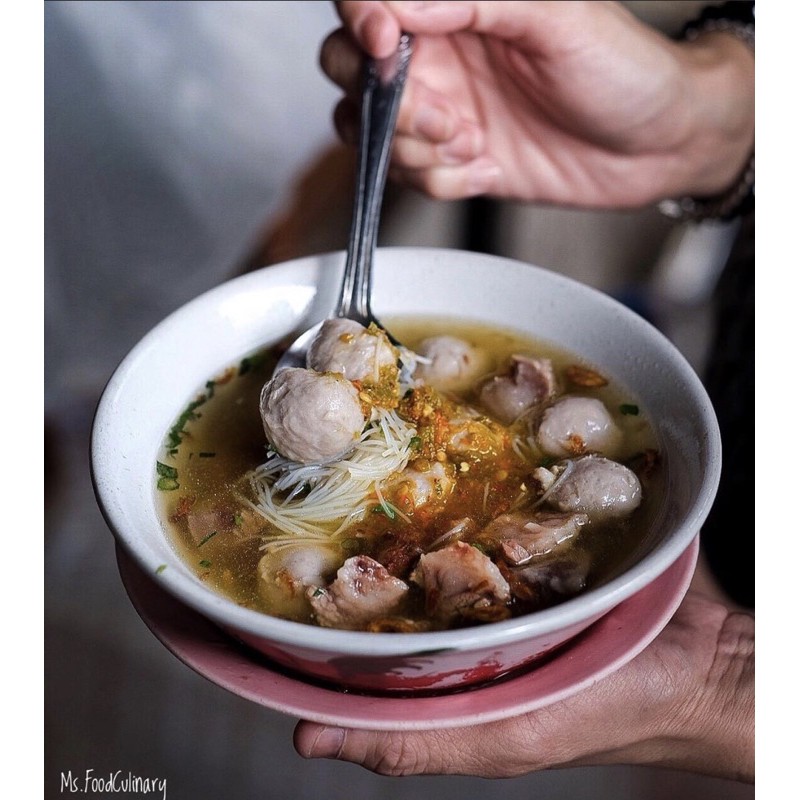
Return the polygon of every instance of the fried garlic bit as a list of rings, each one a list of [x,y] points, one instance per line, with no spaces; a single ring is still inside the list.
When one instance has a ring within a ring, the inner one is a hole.
[[[563,372],[567,380],[574,386],[585,388],[598,388],[608,385],[608,381],[603,375],[592,369],[576,364],[568,366]]]

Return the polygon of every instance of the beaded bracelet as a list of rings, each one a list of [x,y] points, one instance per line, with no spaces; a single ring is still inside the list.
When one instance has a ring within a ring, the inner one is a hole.
[[[658,205],[659,211],[666,216],[679,220],[730,219],[749,210],[754,201],[755,163],[755,154],[753,153],[739,179],[730,189],[715,197],[703,198],[686,197],[678,199],[664,199]],[[686,25],[683,32],[683,38],[688,41],[694,41],[702,34],[712,32],[720,32],[734,35],[750,47],[755,48],[755,22],[744,20],[739,13],[736,18],[721,16],[734,3],[727,3],[722,7],[710,8],[697,20]],[[740,6],[749,6],[750,15],[752,19],[752,4],[735,4]]]
[[[707,198],[698,198],[686,197],[678,199],[664,199],[658,205],[659,211],[667,217],[682,220],[697,220],[712,219],[727,220],[746,212],[754,201],[755,161],[755,154],[753,154],[740,178],[734,186],[719,196]]]

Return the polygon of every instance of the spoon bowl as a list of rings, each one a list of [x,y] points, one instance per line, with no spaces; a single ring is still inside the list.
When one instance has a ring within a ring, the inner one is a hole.
[[[368,327],[373,324],[382,329],[394,346],[401,345],[372,313],[370,302],[374,253],[396,119],[412,53],[412,36],[403,33],[395,53],[384,59],[366,59],[364,67],[355,200],[344,272],[338,300],[330,318],[348,318]],[[306,367],[307,350],[323,323],[319,323],[301,334],[286,350],[276,367],[275,372],[291,367]]]

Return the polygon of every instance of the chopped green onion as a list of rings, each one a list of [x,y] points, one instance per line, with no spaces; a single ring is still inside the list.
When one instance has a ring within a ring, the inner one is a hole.
[[[253,369],[258,367],[265,361],[266,353],[259,353],[243,358],[240,363],[239,372],[240,377]]]
[[[208,396],[203,394],[189,404],[169,431],[167,437],[167,445],[171,448],[176,448],[182,442],[185,431],[185,425],[190,421],[201,416],[194,411],[208,400]]]
[[[200,566],[207,569],[211,567],[213,563],[205,559],[204,559],[199,562]]]
[[[176,468],[165,464],[157,460],[156,470],[158,475],[162,477],[171,478],[178,478],[178,473]]]
[[[388,518],[393,520],[397,517],[394,509],[389,503],[385,502],[372,508],[372,513],[381,513],[385,514]]]
[[[619,408],[620,412],[624,415],[630,415],[637,416],[639,413],[639,409],[638,405],[632,404],[621,404]]]
[[[208,541],[212,538],[217,535],[218,531],[215,530],[202,539],[198,544],[198,548],[202,546]]]
[[[156,575],[161,573],[167,568],[167,564],[160,564],[155,571]]]
[[[156,463],[156,471],[158,476],[157,487],[159,491],[171,491],[179,488],[178,477],[178,472],[176,468],[158,461]]]
[[[244,517],[243,516],[240,512],[236,512],[234,515],[234,524],[238,527],[242,527],[244,521]]]
[[[422,445],[422,437],[415,435],[409,440],[409,444],[410,448],[415,449],[419,449]]]

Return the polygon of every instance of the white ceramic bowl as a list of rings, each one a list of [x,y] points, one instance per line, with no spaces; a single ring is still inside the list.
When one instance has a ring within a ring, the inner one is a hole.
[[[718,425],[703,386],[681,354],[646,321],[604,294],[552,272],[508,259],[446,249],[390,248],[377,251],[372,305],[379,318],[413,314],[457,317],[514,328],[538,338],[550,340],[600,366],[611,379],[626,387],[647,411],[656,428],[667,476],[665,503],[629,569],[611,581],[555,607],[525,616],[474,628],[413,634],[382,634],[324,629],[274,618],[241,607],[208,589],[182,562],[170,544],[158,517],[154,467],[166,433],[187,403],[213,375],[256,348],[279,341],[292,332],[327,316],[338,293],[343,253],[314,256],[270,267],[225,283],[180,308],[149,333],[122,362],[108,384],[97,410],[92,443],[93,478],[100,507],[120,546],[170,594],[284,666],[325,681],[369,691],[447,690],[491,679],[529,663],[562,644],[658,577],[689,547],[709,511],[718,483],[721,458]]]

